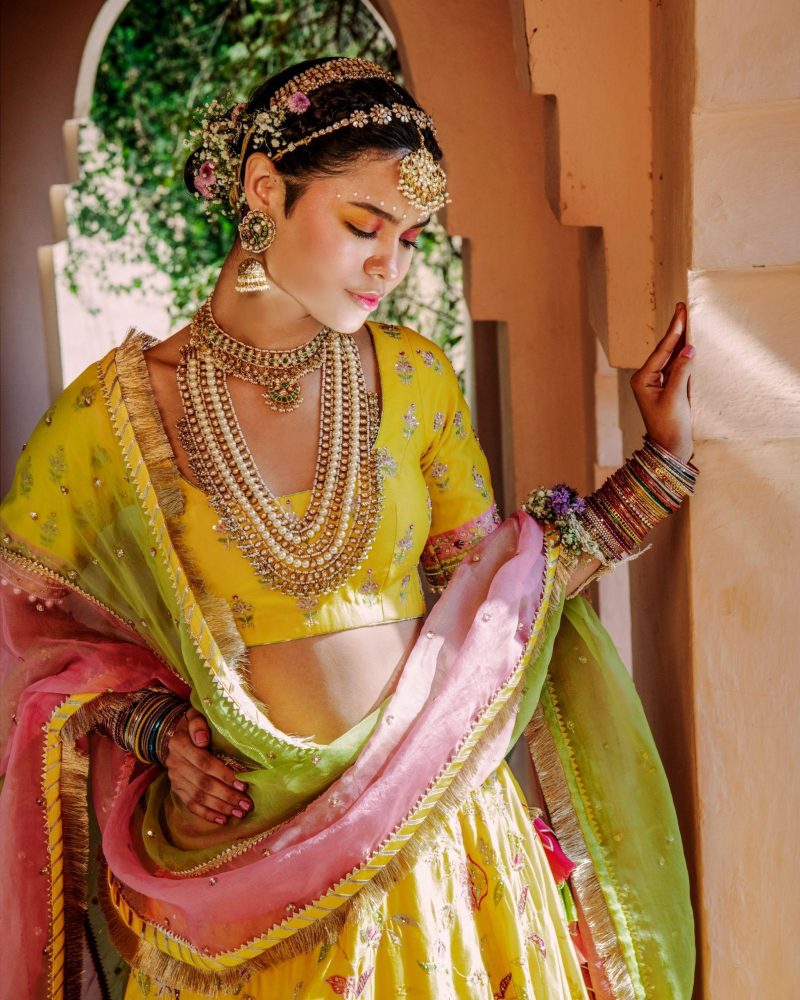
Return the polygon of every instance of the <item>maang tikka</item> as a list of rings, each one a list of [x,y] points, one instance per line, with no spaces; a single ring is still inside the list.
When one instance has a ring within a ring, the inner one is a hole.
[[[252,209],[247,213],[239,224],[238,229],[242,248],[250,253],[262,253],[272,245],[276,234],[276,226],[272,217],[261,209]],[[262,262],[254,257],[247,257],[238,267],[236,291],[242,293],[250,293],[268,291],[270,287]]]

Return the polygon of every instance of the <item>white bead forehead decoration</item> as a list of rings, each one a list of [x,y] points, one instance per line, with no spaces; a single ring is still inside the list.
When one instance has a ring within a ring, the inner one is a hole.
[[[263,150],[275,161],[318,138],[348,127],[363,128],[369,125],[388,125],[395,121],[415,123],[420,146],[401,158],[399,189],[413,207],[429,215],[449,202],[444,171],[425,146],[423,128],[436,137],[436,128],[431,118],[419,109],[397,102],[387,105],[378,103],[365,110],[359,109],[333,122],[290,141],[284,134],[287,122],[294,125],[313,103],[309,95],[327,84],[349,80],[374,79],[395,80],[387,70],[368,60],[342,57],[311,68],[292,78],[272,98],[268,109],[249,112],[243,102],[228,110],[219,100],[209,103],[199,129],[186,144],[198,146],[199,166],[193,180],[195,191],[208,207],[216,206],[235,216],[246,204],[241,178],[242,167],[247,151]]]

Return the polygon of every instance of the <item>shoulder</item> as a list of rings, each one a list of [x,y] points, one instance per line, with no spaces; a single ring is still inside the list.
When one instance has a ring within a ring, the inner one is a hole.
[[[396,355],[395,366],[411,376],[434,392],[441,391],[450,392],[458,388],[457,379],[451,363],[443,349],[434,341],[410,327],[386,323],[375,323],[377,335],[388,340],[386,347],[394,346]]]

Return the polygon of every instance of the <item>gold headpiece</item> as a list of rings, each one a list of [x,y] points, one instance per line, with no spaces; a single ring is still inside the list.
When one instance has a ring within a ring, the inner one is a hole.
[[[328,84],[342,81],[376,78],[394,81],[392,74],[372,61],[358,58],[339,58],[307,69],[289,80],[272,98],[268,109],[247,113],[245,104],[238,104],[229,113],[219,101],[211,102],[201,126],[200,158],[202,162],[194,179],[195,190],[209,205],[218,204],[236,214],[245,204],[241,181],[241,172],[247,149],[263,150],[275,161],[320,137],[346,127],[362,128],[369,124],[386,125],[395,120],[414,123],[418,128],[420,147],[401,158],[399,190],[415,208],[427,214],[434,212],[448,202],[445,172],[425,147],[422,130],[426,128],[436,137],[436,128],[431,118],[419,109],[397,102],[390,105],[376,104],[365,110],[357,110],[328,125],[291,140],[283,135],[286,123],[307,110],[312,102],[308,95]]]

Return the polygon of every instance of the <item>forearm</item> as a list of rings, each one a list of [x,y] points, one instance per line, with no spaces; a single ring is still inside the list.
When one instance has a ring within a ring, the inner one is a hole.
[[[116,703],[112,703],[97,728],[119,746],[145,763],[163,764],[168,742],[178,723],[190,706],[187,702],[165,689],[146,688],[121,697]]]
[[[567,596],[575,596],[593,579],[640,554],[642,544],[651,529],[680,506],[684,499],[693,492],[698,470],[690,461],[682,461],[646,436],[643,445],[589,497],[583,499],[564,483],[550,489],[537,489],[530,494],[522,508],[536,518],[552,524],[559,530],[562,549],[570,567]]]

